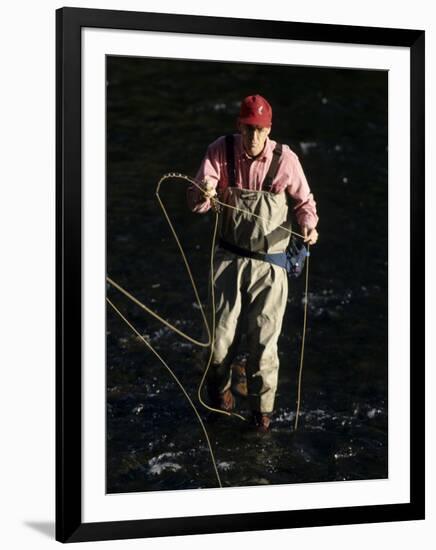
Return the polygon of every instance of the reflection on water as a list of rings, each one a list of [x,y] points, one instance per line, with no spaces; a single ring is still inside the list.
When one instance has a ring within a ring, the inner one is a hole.
[[[298,432],[293,431],[303,307],[303,280],[292,281],[279,349],[281,362],[275,416],[271,434],[261,438],[250,435],[243,420],[211,417],[200,407],[214,450],[223,486],[234,486],[380,478],[387,477],[387,76],[381,71],[359,71],[114,58],[108,58],[108,144],[107,227],[107,263],[109,276],[186,333],[201,339],[202,321],[186,272],[154,196],[157,181],[164,172],[176,171],[194,176],[208,142],[233,129],[240,98],[249,93],[261,93],[271,101],[274,111],[272,138],[290,145],[300,158],[318,203],[320,240],[312,250],[310,267],[309,318],[303,379],[303,400]],[[168,372],[121,320],[108,308],[107,323],[107,492],[147,491],[215,487],[217,483],[204,435],[188,402]],[[174,222],[198,284],[201,301],[206,303],[212,217],[190,214],[185,203],[186,182],[167,180],[160,192]],[[109,287],[107,294],[170,365],[195,401],[202,370],[194,359],[197,350]],[[245,399],[239,396],[236,407],[243,416],[248,414]]]

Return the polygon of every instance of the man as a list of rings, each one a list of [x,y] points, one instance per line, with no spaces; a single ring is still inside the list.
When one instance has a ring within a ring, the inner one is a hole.
[[[231,363],[234,358],[238,341],[237,335],[243,321],[248,350],[248,356],[246,364],[248,400],[252,416],[252,424],[257,432],[268,432],[273,413],[279,366],[277,343],[287,302],[288,286],[287,272],[276,259],[282,258],[289,243],[290,233],[278,226],[290,227],[291,209],[295,215],[305,241],[311,245],[316,243],[318,237],[316,204],[298,159],[288,146],[278,144],[269,138],[272,121],[272,107],[261,95],[251,95],[242,100],[237,126],[240,134],[220,137],[210,144],[196,177],[203,191],[192,185],[188,190],[188,205],[193,212],[204,213],[210,209],[214,197],[235,208],[223,207],[220,216],[220,240],[215,254],[214,283],[216,302],[216,324],[214,349],[206,383],[212,406],[228,412],[233,410],[235,402],[231,389]],[[292,209],[288,207],[287,197],[292,198]]]

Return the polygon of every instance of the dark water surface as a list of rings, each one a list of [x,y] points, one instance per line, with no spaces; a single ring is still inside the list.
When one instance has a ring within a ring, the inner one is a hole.
[[[308,329],[303,377],[302,409],[298,432],[293,432],[297,376],[303,317],[303,279],[292,282],[279,347],[281,363],[273,429],[267,437],[249,437],[242,420],[224,418],[206,422],[223,486],[236,486],[384,478],[388,475],[387,442],[387,72],[366,71],[108,57],[107,119],[108,153],[107,188],[107,273],[137,298],[189,334],[201,340],[202,321],[185,269],[155,197],[156,183],[164,173],[175,171],[194,176],[208,144],[220,135],[233,131],[240,99],[253,92],[266,96],[273,106],[272,139],[288,144],[299,156],[318,205],[320,238],[311,255]],[[186,399],[166,369],[121,319],[108,307],[107,318],[107,487],[109,493],[215,487],[217,483],[203,431]],[[108,296],[171,366],[207,421],[208,415],[195,398],[202,373],[193,358],[198,349],[160,324],[109,286]],[[196,280],[202,302],[206,304],[213,215],[190,214],[185,201],[186,183],[176,179],[164,182],[161,195],[174,222]],[[243,398],[238,399],[238,413],[249,413]]]

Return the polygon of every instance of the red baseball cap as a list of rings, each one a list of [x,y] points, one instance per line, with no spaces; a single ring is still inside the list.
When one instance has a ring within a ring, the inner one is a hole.
[[[271,106],[266,99],[259,95],[249,95],[241,102],[239,118],[239,122],[243,124],[256,125],[263,127],[270,127],[272,123],[272,110]]]

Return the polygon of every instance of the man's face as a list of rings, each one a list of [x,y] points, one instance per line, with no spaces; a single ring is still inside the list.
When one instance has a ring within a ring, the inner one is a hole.
[[[260,154],[263,150],[267,136],[269,135],[271,128],[269,127],[263,127],[254,125],[250,125],[239,123],[238,127],[241,134],[244,148],[247,154],[252,157],[255,157]]]

